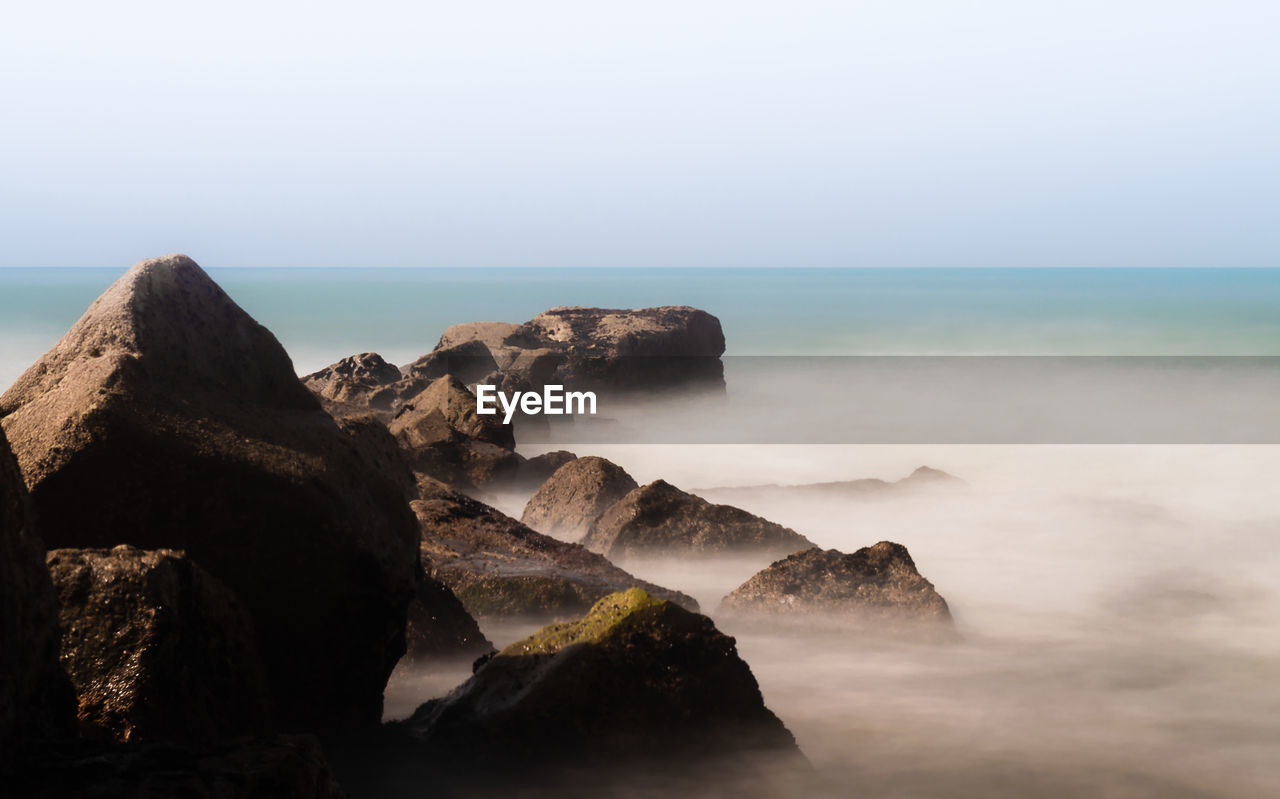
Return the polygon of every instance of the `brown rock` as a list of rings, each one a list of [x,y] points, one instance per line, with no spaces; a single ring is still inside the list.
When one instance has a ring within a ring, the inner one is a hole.
[[[588,456],[568,462],[557,470],[536,492],[525,507],[521,521],[535,530],[567,540],[577,541],[582,539],[596,521],[608,508],[639,486],[621,467],[603,458]]]
[[[606,594],[636,586],[696,611],[698,605],[691,597],[642,581],[579,545],[565,543],[536,532],[480,502],[457,493],[429,478],[420,479],[421,499],[412,505],[420,523],[422,556],[432,576],[449,586],[474,617],[530,617],[549,620],[579,615]]]
[[[399,399],[399,392],[395,386],[402,378],[399,368],[388,363],[376,353],[362,353],[345,358],[319,371],[302,378],[304,385],[321,398],[341,406],[348,406],[386,413],[391,412]]]
[[[505,338],[520,328],[517,324],[502,322],[469,322],[450,326],[442,335],[435,350],[447,350],[470,341],[477,341],[486,345],[499,368],[505,368],[518,353],[518,348],[508,347],[505,343]]]
[[[763,616],[793,616],[829,614],[852,620],[934,622],[951,625],[952,619],[946,602],[919,572],[906,548],[898,544],[885,541],[849,554],[815,548],[794,554],[773,564],[755,575],[723,600],[721,612],[733,614]]]
[[[473,340],[461,342],[452,346],[436,349],[418,359],[404,369],[406,377],[431,382],[449,374],[464,384],[471,384],[497,369],[498,366],[488,348],[483,342]]]
[[[0,767],[17,754],[20,741],[71,734],[74,730],[74,694],[59,661],[59,633],[57,599],[44,558],[44,546],[37,530],[27,490],[5,436],[0,429]]]
[[[404,648],[405,614],[414,589],[416,529],[401,487],[381,476],[357,443],[339,428],[297,378],[289,358],[275,338],[234,303],[192,260],[180,255],[140,262],[98,299],[63,339],[0,397],[0,416],[44,525],[45,543],[52,547],[104,548],[126,543],[146,549],[177,548],[236,593],[252,617],[272,696],[283,724],[292,730],[379,723],[383,686]]]
[[[520,478],[521,485],[531,488],[539,487],[562,466],[578,457],[568,450],[557,450],[528,458],[522,468]]]
[[[589,550],[615,558],[640,555],[707,556],[728,552],[789,553],[813,547],[812,542],[794,531],[732,506],[712,504],[701,498],[677,489],[661,479],[632,491],[608,508],[594,524],[582,542]]]
[[[61,605],[62,660],[79,696],[79,727],[84,736],[122,741],[169,740],[211,741],[270,729],[272,718],[269,695],[248,615],[231,592],[179,552],[168,550],[146,551],[120,545],[111,550],[51,550],[47,560]]]

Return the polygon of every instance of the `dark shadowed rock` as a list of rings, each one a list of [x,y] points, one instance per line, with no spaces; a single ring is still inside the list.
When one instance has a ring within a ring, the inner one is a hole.
[[[720,611],[727,614],[763,616],[796,616],[826,614],[848,619],[881,622],[930,622],[951,625],[952,620],[947,604],[928,580],[921,576],[906,548],[893,542],[881,542],[849,554],[815,548],[794,554],[773,564],[755,575],[723,600]]]
[[[636,589],[604,596],[582,619],[548,627],[509,646],[478,668],[473,677],[446,697],[423,706],[403,726],[421,741],[470,759],[499,757],[507,763],[621,764],[638,761],[686,761],[723,754],[784,753],[799,757],[793,737],[765,704],[749,666],[738,656],[734,640],[717,631],[710,619]]]
[[[404,648],[405,614],[414,589],[417,530],[400,486],[381,476],[359,445],[339,428],[297,378],[289,357],[273,336],[235,304],[193,261],[181,255],[140,262],[98,299],[66,336],[0,397],[0,416],[43,522],[45,542],[49,547],[106,548],[125,543],[146,549],[177,548],[235,592],[252,617],[275,705],[286,728],[301,729],[379,723],[383,686]]]
[[[71,734],[74,730],[74,694],[59,661],[59,633],[57,599],[45,561],[44,545],[38,533],[29,497],[4,433],[0,430],[0,768],[16,753],[20,741]]]
[[[564,356],[555,374],[555,382],[577,389],[643,390],[689,386],[723,388],[723,366],[720,359],[726,344],[719,320],[704,311],[681,305],[630,310],[571,307],[555,308],[541,314],[508,335],[503,343],[527,350],[546,348]]]
[[[444,658],[467,657],[472,658],[493,651],[493,645],[482,633],[477,623],[449,587],[431,577],[423,575],[417,586],[415,597],[409,608],[407,631],[407,650],[402,663],[418,664]]]
[[[732,506],[712,504],[701,498],[678,489],[661,479],[632,491],[608,508],[594,524],[582,542],[587,548],[613,558],[644,555],[705,556],[735,552],[767,553],[779,555],[813,547],[813,543],[795,531]]]
[[[558,469],[536,492],[525,507],[521,521],[535,530],[567,540],[579,541],[608,508],[638,487],[634,479],[621,467],[603,458],[587,456],[569,462]]]
[[[428,477],[420,481],[421,499],[412,505],[420,523],[422,556],[432,576],[449,585],[471,614],[478,617],[529,617],[546,620],[576,616],[609,593],[637,586],[696,611],[698,605],[691,597],[642,581],[581,546],[562,542],[534,531],[481,502],[458,494]]]
[[[302,378],[304,384],[316,395],[337,405],[390,413],[400,397],[395,385],[402,379],[400,370],[375,353],[363,353],[348,357],[319,371]]]
[[[47,562],[58,594],[63,632],[61,659],[75,687],[79,699],[78,720],[82,735],[121,741],[172,740],[212,741],[270,729],[272,719],[270,700],[249,617],[231,592],[179,552],[168,550],[144,551],[124,545],[108,550],[51,550]]]
[[[346,794],[336,782],[316,739],[308,735],[282,735],[199,744],[169,742],[117,744],[86,740],[71,742],[32,753],[22,773],[15,775],[4,787],[23,799],[173,799],[179,796],[206,799],[346,799]]]

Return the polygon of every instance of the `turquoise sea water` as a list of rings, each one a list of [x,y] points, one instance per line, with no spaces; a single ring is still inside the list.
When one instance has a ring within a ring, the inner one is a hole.
[[[707,309],[723,321],[730,354],[1013,354],[1280,355],[1280,269],[479,269],[214,269],[208,270],[240,304],[278,335],[303,373],[355,352],[374,351],[403,364],[432,348],[442,330],[452,323],[475,320],[524,321],[550,306],[569,305],[620,307],[684,304]],[[0,269],[0,385],[7,385],[69,328],[94,298],[125,270],[121,268]]]

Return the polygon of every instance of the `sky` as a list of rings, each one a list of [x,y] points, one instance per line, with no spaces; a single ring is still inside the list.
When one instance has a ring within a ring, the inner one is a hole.
[[[185,251],[207,266],[1280,266],[1280,2],[1160,0],[984,0],[581,2],[137,2],[7,3],[0,36],[0,266],[112,266],[171,251]]]

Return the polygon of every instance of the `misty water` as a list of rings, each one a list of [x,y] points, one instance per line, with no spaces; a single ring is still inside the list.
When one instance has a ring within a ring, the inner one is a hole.
[[[961,638],[942,644],[878,639],[848,630],[792,627],[765,631],[718,620],[751,666],[768,704],[788,725],[832,794],[874,797],[1260,797],[1280,783],[1280,637],[1277,633],[1280,497],[1274,490],[1280,446],[725,446],[621,445],[592,450],[623,465],[642,483],[660,477],[688,489],[904,476],[923,462],[966,479],[968,487],[853,498],[735,498],[736,504],[800,531],[821,546],[849,551],[883,540],[901,542],[951,606]],[[637,576],[691,593],[714,619],[718,600],[766,563],[733,559],[622,561]],[[388,692],[388,716],[402,715],[432,692],[444,693],[469,672],[463,663],[431,675],[398,675]],[[499,647],[529,631],[526,626],[485,627]],[[500,504],[518,517],[522,497],[505,497]]]

